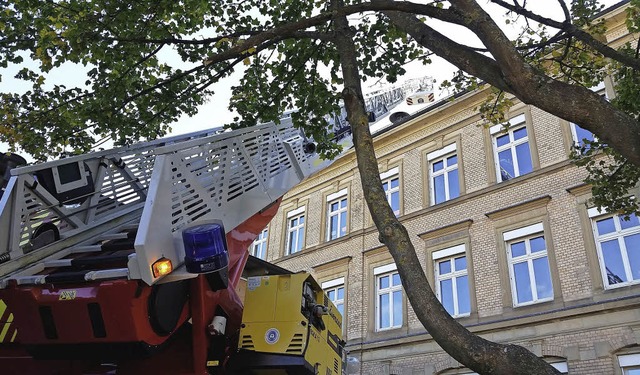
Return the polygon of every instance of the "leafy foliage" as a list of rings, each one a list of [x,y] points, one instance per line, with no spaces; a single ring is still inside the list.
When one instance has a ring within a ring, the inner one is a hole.
[[[418,2],[385,0],[315,0],[311,1],[245,0],[141,0],[137,1],[111,0],[0,0],[0,67],[20,65],[17,78],[30,84],[26,93],[0,93],[0,140],[21,148],[41,160],[71,151],[86,152],[98,139],[111,138],[119,145],[162,136],[180,115],[193,115],[210,96],[217,81],[240,69],[245,75],[233,89],[232,107],[239,115],[232,127],[249,126],[261,121],[278,120],[281,114],[291,110],[294,123],[319,143],[319,148],[328,157],[338,152],[324,118],[339,110],[344,97],[354,123],[357,154],[366,199],[377,194],[384,201],[371,139],[366,127],[360,81],[397,81],[407,62],[417,60],[427,64],[434,53],[462,69],[443,86],[455,91],[482,89],[487,84],[494,85],[480,109],[489,123],[504,123],[514,97],[593,130],[602,139],[576,153],[576,162],[590,170],[595,203],[628,213],[638,209],[635,198],[623,198],[638,183],[640,162],[636,144],[640,144],[639,61],[637,42],[618,52],[600,42],[607,24],[594,16],[602,9],[597,0],[572,0],[570,9],[560,0],[565,20],[559,21],[540,16],[526,9],[527,2],[490,0],[508,13],[508,24],[524,22],[517,40],[510,40],[474,0],[458,0]],[[449,329],[462,328],[449,317],[433,295],[413,302],[434,303],[416,311],[424,325],[442,318],[444,330],[431,324],[429,332],[449,346],[448,352],[470,368],[485,372],[520,373],[529,368],[536,373],[555,373],[554,369],[525,350],[482,342],[483,350],[491,347],[496,354],[492,363],[482,364],[477,345],[465,346],[473,335],[463,333],[450,340]],[[390,209],[371,214],[394,257],[405,248],[415,256],[410,239]],[[485,45],[479,48],[461,44],[432,28],[433,20],[465,28]],[[50,78],[64,64],[73,64],[86,83],[71,88]],[[613,73],[618,93],[611,105],[587,89]],[[404,267],[417,267],[416,275],[422,277],[410,293],[431,293],[418,260],[399,264],[402,278],[411,277]],[[632,33],[640,30],[640,0],[629,1],[626,26]],[[567,109],[562,101],[569,96],[579,110]],[[517,362],[505,363],[510,354]]]

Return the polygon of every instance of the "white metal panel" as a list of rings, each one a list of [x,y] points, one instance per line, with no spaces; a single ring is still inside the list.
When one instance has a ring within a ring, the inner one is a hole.
[[[450,153],[454,151],[456,151],[456,143],[453,143],[441,149],[431,152],[427,154],[427,160],[430,161]],[[500,126],[502,125],[497,125]]]
[[[596,207],[593,207],[588,209],[588,216],[591,218],[603,215],[607,213],[606,211],[603,211]]]
[[[398,175],[399,171],[399,167],[395,167],[385,172],[380,174],[380,179],[383,180],[384,180],[393,176],[394,176]]]
[[[332,280],[327,281],[322,283],[321,287],[322,289],[326,289],[334,287],[341,285],[344,285],[344,277],[340,277]]]
[[[301,214],[305,212],[306,208],[305,206],[302,206],[287,213],[287,218],[290,218]]]
[[[374,269],[374,275],[377,275],[393,271],[397,270],[397,267],[395,263],[392,263],[387,265],[376,267]]]
[[[435,260],[447,257],[458,254],[465,253],[465,248],[466,250],[465,244],[462,244],[455,246],[436,251],[432,253],[432,259]]]
[[[511,126],[516,126],[522,124],[526,122],[526,119],[525,114],[521,114],[511,118],[508,122],[510,127]],[[490,128],[490,134],[492,135],[504,130],[504,126],[502,124],[498,124],[491,127]]]
[[[329,202],[343,197],[346,196],[348,191],[347,188],[345,188],[335,193],[333,193],[327,196],[326,200]]]
[[[542,232],[544,231],[543,224],[541,223],[537,223],[524,227],[509,231],[503,233],[503,237],[504,241],[508,241],[517,238],[526,236],[532,234]]]
[[[181,234],[186,227],[219,219],[228,232],[280,197],[310,173],[309,168],[301,168],[299,161],[313,162],[302,150],[303,138],[297,133],[291,132],[289,128],[277,127],[272,123],[191,140],[182,143],[163,147],[156,150],[157,157],[143,213],[135,242],[136,258],[130,259],[129,266],[139,268],[129,273],[138,275],[150,285],[158,280],[152,276],[151,264],[163,257],[171,260],[176,269],[183,263],[184,253]]]
[[[619,363],[620,367],[624,367],[635,366],[640,365],[640,354],[635,354],[619,355],[618,358]]]

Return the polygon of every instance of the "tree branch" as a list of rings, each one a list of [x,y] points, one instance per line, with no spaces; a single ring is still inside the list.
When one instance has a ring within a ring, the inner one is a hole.
[[[522,15],[535,21],[548,26],[563,30],[567,33],[573,35],[579,40],[585,43],[604,56],[617,61],[634,68],[640,71],[640,59],[621,53],[594,38],[592,35],[577,27],[568,21],[562,22],[557,21],[539,15],[522,7],[514,5],[502,0],[490,0],[494,3],[514,12]]]
[[[441,57],[470,74],[490,83],[501,90],[511,92],[509,85],[504,79],[502,72],[496,61],[482,54],[476,52],[471,48],[457,43],[436,31],[419,20],[417,18],[406,13],[396,12],[383,12],[388,18],[402,30],[414,38],[417,42],[430,50],[435,54]]]
[[[379,233],[381,241],[386,245],[394,259],[404,285],[430,285],[405,227],[399,222],[388,203],[382,187],[376,156],[366,114],[365,113],[356,52],[351,32],[345,16],[338,16],[334,18],[336,25],[336,44],[339,54],[345,85],[343,93],[348,120],[351,125],[359,172],[365,199]],[[470,368],[481,373],[502,374],[523,374],[527,373],[546,374],[558,374],[555,369],[522,347],[511,345],[504,345],[493,343],[471,333],[448,314],[430,287],[420,288],[405,287],[404,289],[419,320],[438,343],[447,353]],[[337,6],[338,0],[333,0],[334,10]]]

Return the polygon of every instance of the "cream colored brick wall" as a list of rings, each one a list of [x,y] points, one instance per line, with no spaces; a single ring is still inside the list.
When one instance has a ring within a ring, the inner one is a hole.
[[[466,189],[467,193],[472,193],[488,186],[487,161],[486,154],[493,151],[487,149],[485,145],[484,132],[482,126],[485,123],[478,121],[464,128],[462,132],[462,148],[464,151],[461,155],[464,177],[465,175]]]
[[[534,125],[536,142],[537,142],[540,166],[543,167],[555,164],[567,158],[567,153],[564,147],[559,147],[564,144],[563,133],[560,129],[560,125],[562,120],[543,111],[535,107],[531,107],[531,113]]]

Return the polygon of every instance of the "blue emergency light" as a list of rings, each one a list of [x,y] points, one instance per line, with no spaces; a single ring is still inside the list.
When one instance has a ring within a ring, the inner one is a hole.
[[[186,229],[182,232],[183,241],[185,249],[185,264],[187,272],[200,274],[214,272],[224,268],[228,266],[228,254],[224,228],[221,224],[213,223],[191,227]]]

